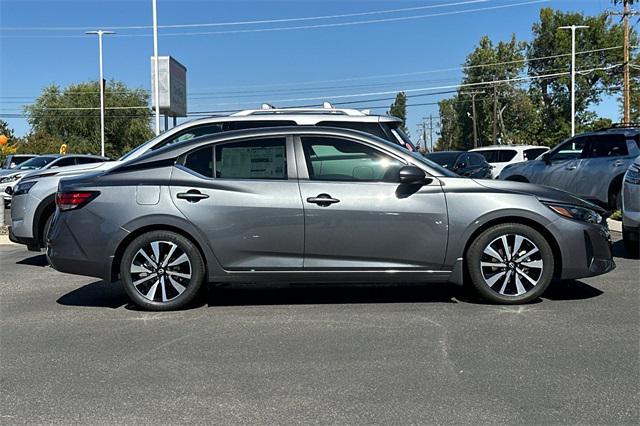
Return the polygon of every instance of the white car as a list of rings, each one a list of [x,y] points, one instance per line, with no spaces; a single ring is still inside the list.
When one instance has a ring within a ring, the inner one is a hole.
[[[493,145],[469,150],[472,152],[476,152],[484,156],[486,160],[492,167],[492,177],[497,178],[502,170],[506,165],[535,159],[549,150],[549,147],[530,145]]]
[[[411,151],[415,151],[415,147],[400,127],[402,122],[399,118],[383,115],[373,115],[366,111],[333,108],[328,102],[321,108],[288,108],[278,109],[266,104],[259,110],[246,110],[230,115],[204,118],[184,123],[169,130],[132,150],[117,161],[56,169],[55,171],[33,172],[23,177],[13,192],[9,237],[14,242],[26,245],[31,250],[39,250],[45,246],[48,229],[55,211],[55,195],[61,178],[87,173],[95,173],[107,171],[127,161],[132,160],[157,149],[198,137],[222,132],[254,128],[286,126],[322,126],[343,128],[365,132],[401,146]]]
[[[622,192],[622,214],[623,236],[624,244],[631,253],[637,256],[640,249],[640,157],[638,157],[625,173]]]

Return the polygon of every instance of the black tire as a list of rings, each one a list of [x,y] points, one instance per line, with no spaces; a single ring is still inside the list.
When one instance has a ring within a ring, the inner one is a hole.
[[[610,194],[609,199],[609,206],[612,212],[619,211],[617,210],[622,210],[622,190],[620,187],[619,189],[615,190]]]
[[[638,258],[640,254],[640,242],[636,239],[632,239],[629,232],[623,232],[623,243],[626,249],[633,258]]]
[[[151,231],[137,237],[128,245],[123,254],[120,264],[120,275],[123,286],[130,299],[137,305],[147,310],[160,311],[174,310],[182,308],[192,302],[199,292],[205,277],[205,266],[201,255],[197,247],[187,238],[179,234],[168,231]],[[187,259],[174,266],[172,264],[182,259],[185,254]],[[155,251],[154,244],[157,248],[158,256],[154,255]],[[173,245],[177,246],[172,252],[171,248]],[[157,256],[161,262],[155,263]],[[145,258],[141,251],[148,256]],[[142,270],[150,272],[137,272]]]
[[[500,304],[520,304],[529,302],[541,296],[549,285],[553,277],[555,264],[551,246],[544,236],[531,227],[517,223],[507,223],[493,226],[478,235],[468,249],[465,260],[471,283],[477,292],[487,301]],[[504,246],[502,236],[506,236],[508,250],[500,249]],[[487,254],[487,252],[497,254],[500,258]],[[515,247],[519,240],[519,248]],[[497,267],[490,266],[493,262]],[[532,254],[524,257],[528,253]]]
[[[42,229],[42,233],[40,241],[40,246],[44,248],[46,248],[47,244],[47,237],[50,230],[53,219],[55,212],[55,211],[50,213],[46,220]]]

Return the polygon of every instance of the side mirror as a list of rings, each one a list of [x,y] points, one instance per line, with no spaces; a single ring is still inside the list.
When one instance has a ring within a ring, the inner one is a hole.
[[[403,166],[399,171],[399,179],[400,183],[405,184],[423,184],[428,182],[426,176],[425,172],[421,169],[415,166]]]
[[[542,155],[542,159],[547,165],[551,164],[550,156],[549,153],[546,153]]]

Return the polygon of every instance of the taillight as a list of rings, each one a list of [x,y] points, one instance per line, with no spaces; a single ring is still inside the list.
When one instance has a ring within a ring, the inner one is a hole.
[[[60,192],[56,193],[55,200],[56,205],[60,211],[65,211],[79,208],[85,205],[99,195],[99,192],[91,191],[81,192]]]

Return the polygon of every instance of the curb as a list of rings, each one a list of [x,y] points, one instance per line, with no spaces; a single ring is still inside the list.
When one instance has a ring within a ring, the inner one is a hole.
[[[9,239],[8,235],[0,235],[0,245],[16,245],[16,243],[11,242]]]
[[[622,223],[623,222],[614,220],[608,219],[607,218],[607,222],[609,230],[612,231],[620,233],[622,233]]]

